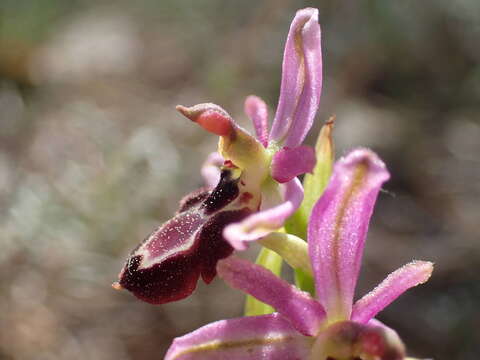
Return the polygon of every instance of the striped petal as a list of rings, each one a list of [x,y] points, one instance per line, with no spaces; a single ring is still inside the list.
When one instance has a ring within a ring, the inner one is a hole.
[[[175,339],[165,356],[165,360],[243,360],[252,359],[275,360],[284,360],[288,359],[307,360],[309,355],[312,342],[312,338],[305,337],[296,331],[287,320],[277,313],[267,315],[223,320],[204,326],[189,334]]]
[[[277,110],[270,134],[270,139],[289,147],[296,147],[301,144],[312,125],[319,104],[322,85],[322,71],[321,38],[320,27],[318,21],[318,9],[307,8],[298,11],[292,22],[287,38],[284,54],[280,95]]]
[[[355,303],[352,313],[352,320],[357,322],[366,323],[369,321],[398,297],[407,290],[418,285],[426,282],[430,277],[433,270],[433,263],[422,261],[414,261],[394,271],[373,290]]]
[[[383,183],[390,177],[384,164],[372,151],[365,149],[359,149],[353,151],[336,163],[330,182],[322,196],[314,206],[310,219],[308,231],[309,251],[315,278],[317,294],[320,301],[325,307],[330,320],[345,320],[350,318],[354,292],[358,276],[365,240],[370,219],[378,193]]]
[[[299,290],[295,287],[263,267],[235,257],[229,257],[219,262],[217,266],[217,270],[220,277],[224,279],[229,285],[246,293],[265,303],[270,305],[291,322],[294,327],[300,332],[305,335],[312,336],[317,333],[325,317],[325,312],[322,306],[307,293]]]

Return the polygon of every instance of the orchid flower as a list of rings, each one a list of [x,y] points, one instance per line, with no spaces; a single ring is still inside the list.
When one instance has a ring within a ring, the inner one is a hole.
[[[353,304],[353,301],[367,230],[377,196],[382,184],[390,177],[383,162],[370,150],[356,149],[336,163],[329,184],[313,209],[308,226],[308,253],[316,287],[316,299],[283,280],[264,268],[233,256],[219,261],[217,268],[220,277],[232,286],[245,292],[276,309],[277,313],[219,321],[203,327],[174,341],[167,353],[165,360],[228,359],[232,360],[255,359],[277,360],[285,359],[346,360],[399,360],[405,358],[405,348],[397,333],[374,318],[377,314],[405,291],[428,280],[433,269],[432,262],[414,261],[393,272],[372,291]]]
[[[200,276],[207,284],[215,277],[217,261],[231,255],[233,248],[225,239],[239,243],[245,240],[255,240],[282,227],[285,220],[298,208],[303,198],[303,188],[296,176],[311,171],[315,164],[315,151],[301,144],[312,125],[319,104],[322,80],[322,66],[318,10],[308,8],[298,11],[291,25],[285,46],[279,102],[270,132],[268,132],[268,117],[266,104],[256,96],[246,98],[245,111],[254,123],[256,138],[237,125],[229,114],[218,105],[207,103],[189,107],[177,106],[178,111],[207,131],[219,136],[218,153],[211,155],[202,171],[208,186],[185,197],[176,215],[153,232],[131,253],[114,287],[127,289],[140,299],[156,305],[185,298],[193,292]],[[213,183],[218,180],[218,184],[213,188]],[[215,169],[222,162],[220,170]]]

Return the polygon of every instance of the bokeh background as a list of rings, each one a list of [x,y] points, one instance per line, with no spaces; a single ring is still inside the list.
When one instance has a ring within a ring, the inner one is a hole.
[[[274,110],[278,96],[283,45],[294,10],[306,6],[319,7],[323,36],[324,62],[324,89],[318,119],[307,141],[312,145],[322,122],[335,113],[337,117],[335,132],[337,157],[356,146],[371,146],[386,162],[393,175],[379,198],[367,244],[358,295],[367,291],[390,271],[415,258],[436,261],[436,269],[430,282],[405,295],[379,317],[397,330],[409,346],[410,354],[426,358],[471,360],[480,358],[480,339],[480,215],[480,1],[471,0],[338,1],[294,1],[150,0],[128,1],[0,0],[0,360],[47,360],[67,359],[124,360],[161,359],[172,339],[211,321],[241,315],[243,296],[216,279],[209,287],[200,283],[194,296],[173,304],[154,306],[140,302],[126,292],[116,292],[110,287],[130,250],[151,230],[172,215],[181,196],[203,184],[198,172],[205,156],[215,149],[216,139],[176,113],[173,106],[211,101],[222,105],[244,125],[250,127],[242,111],[245,95],[260,94]],[[247,256],[254,257],[255,246]]]

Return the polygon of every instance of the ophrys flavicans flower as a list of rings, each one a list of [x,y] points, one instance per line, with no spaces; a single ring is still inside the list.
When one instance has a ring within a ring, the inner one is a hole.
[[[313,149],[301,145],[312,124],[319,104],[322,80],[322,65],[320,41],[320,30],[317,10],[308,8],[298,11],[292,22],[285,46],[279,104],[269,133],[266,103],[256,97],[248,97],[245,104],[247,115],[252,119],[257,137],[253,136],[237,125],[228,113],[219,106],[208,103],[191,107],[177,106],[180,112],[209,132],[219,136],[218,154],[223,158],[219,181],[215,188],[201,189],[186,197],[182,202],[176,215],[149,235],[130,255],[114,286],[118,288],[126,288],[139,298],[150,303],[159,304],[181,299],[191,294],[200,276],[207,284],[215,277],[217,260],[227,257],[234,249],[226,240],[237,242],[257,239],[281,227],[286,219],[297,209],[303,198],[303,189],[296,176],[311,171],[316,160]],[[209,179],[216,177],[210,161],[207,169],[203,170]],[[218,161],[218,156],[213,155],[212,161]]]

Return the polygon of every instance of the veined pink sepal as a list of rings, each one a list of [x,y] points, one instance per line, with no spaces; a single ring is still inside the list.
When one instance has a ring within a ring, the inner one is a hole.
[[[309,252],[312,261],[318,298],[325,307],[328,314],[333,320],[349,319],[366,236],[370,219],[378,193],[383,183],[390,177],[383,162],[372,151],[365,149],[358,149],[351,152],[335,164],[334,170],[328,186],[313,208],[308,228]]]
[[[267,315],[248,317],[218,321],[202,327],[193,332],[174,340],[166,355],[164,360],[235,360],[258,359],[283,360],[292,359],[307,360],[309,355],[312,342],[312,338],[302,336],[281,314],[276,313]]]
[[[279,101],[275,117],[269,139],[292,148],[300,145],[311,127],[320,101],[322,82],[321,34],[318,19],[318,9],[307,8],[298,11],[291,24],[285,47],[282,70],[282,77]]]

